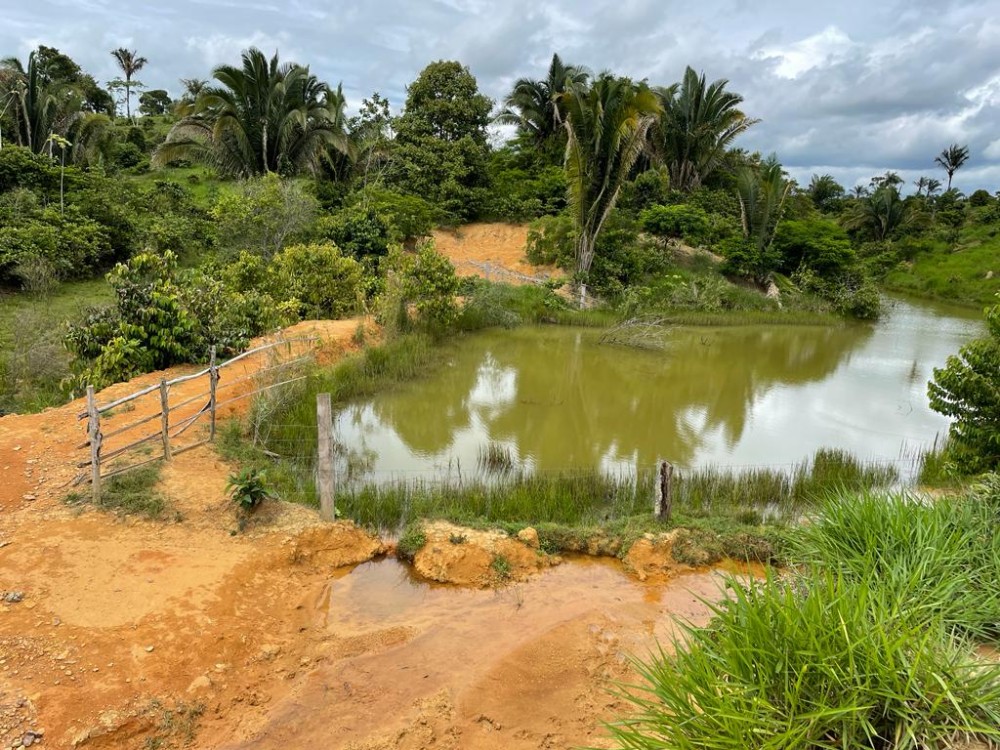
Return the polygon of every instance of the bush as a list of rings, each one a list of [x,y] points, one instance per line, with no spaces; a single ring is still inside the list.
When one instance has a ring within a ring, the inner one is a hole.
[[[868,577],[862,586],[833,573],[823,573],[790,582],[772,577],[759,584],[732,583],[730,600],[713,608],[715,618],[709,628],[684,627],[684,635],[675,641],[673,656],[663,651],[638,669],[646,684],[623,694],[638,712],[610,726],[620,748],[739,748],[867,748],[873,750],[944,747],[958,734],[1000,740],[1000,683],[995,669],[985,668],[967,645],[954,641],[940,621],[918,624],[901,618],[894,602],[880,595],[876,581]]]
[[[1000,305],[996,305],[986,311],[987,336],[971,342],[960,349],[959,353],[948,358],[945,368],[934,368],[933,377],[928,387],[931,408],[954,420],[949,429],[949,451],[963,470],[973,472],[993,469],[1000,465],[1000,390],[996,387],[1000,380]]]
[[[298,301],[300,316],[307,318],[340,318],[357,311],[362,279],[362,267],[354,259],[343,256],[337,247],[331,244],[292,245],[275,256],[270,266],[271,285],[281,299],[293,299]]]
[[[217,228],[219,240],[223,247],[233,252],[247,250],[269,260],[289,242],[304,235],[314,222],[318,209],[318,201],[306,193],[299,184],[291,180],[284,180],[274,173],[263,177],[243,182],[236,191],[224,193],[218,200],[211,213]]]
[[[643,230],[665,241],[669,239],[682,240],[693,245],[702,245],[709,234],[710,226],[708,215],[700,208],[683,204],[666,206],[662,205],[653,206],[640,213],[640,220]]]
[[[825,278],[834,278],[844,273],[855,263],[856,258],[847,233],[835,222],[818,218],[782,222],[778,224],[773,243],[774,250],[777,254],[777,270],[789,274],[804,265]]]
[[[576,230],[573,220],[568,214],[558,214],[541,218],[532,223],[529,228],[526,246],[526,257],[533,265],[554,265],[566,269],[572,269],[575,255]]]
[[[358,260],[383,257],[387,254],[395,231],[386,219],[377,213],[373,207],[352,206],[320,219],[317,225],[317,233],[324,239],[333,243],[345,254]]]

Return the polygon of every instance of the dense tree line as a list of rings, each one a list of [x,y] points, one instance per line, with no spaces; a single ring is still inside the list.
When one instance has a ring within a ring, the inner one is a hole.
[[[953,143],[933,161],[947,182],[926,175],[906,191],[898,174],[889,171],[848,190],[829,175],[815,175],[807,186],[790,179],[777,157],[739,149],[736,139],[757,123],[727,81],[687,68],[678,82],[657,86],[554,57],[540,78],[520,78],[500,103],[483,94],[470,70],[457,61],[433,61],[412,82],[398,111],[377,91],[350,117],[341,87],[322,81],[306,66],[249,48],[237,64],[216,67],[208,79],[184,79],[176,102],[166,90],[146,90],[137,75],[155,64],[131,49],[110,51],[122,75],[103,88],[65,54],[43,45],[23,59],[0,61],[0,285],[35,287],[113,270],[117,308],[95,313],[69,338],[83,376],[111,381],[139,369],[197,357],[209,339],[234,348],[271,325],[303,315],[337,315],[381,305],[388,292],[415,298],[426,292],[390,280],[433,227],[477,220],[532,222],[527,251],[531,260],[562,266],[583,300],[595,297],[628,313],[682,307],[716,310],[799,308],[873,318],[880,314],[877,280],[931,249],[956,246],[968,228],[1000,223],[997,198],[982,190],[965,196],[951,186],[953,175],[970,160],[969,148]],[[679,261],[678,247],[701,248],[709,266],[698,269]],[[161,326],[172,319],[183,340],[157,350]],[[197,291],[210,288],[224,306],[207,309]],[[321,292],[323,273],[336,280],[337,300]],[[424,265],[446,277],[425,249]],[[494,127],[506,127],[507,140],[498,143]]]

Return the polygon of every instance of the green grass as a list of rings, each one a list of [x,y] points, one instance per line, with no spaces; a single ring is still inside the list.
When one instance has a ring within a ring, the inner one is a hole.
[[[124,515],[136,515],[151,519],[162,519],[168,508],[168,501],[155,487],[159,480],[162,464],[158,461],[113,477],[103,483],[100,501],[95,505],[100,509]],[[69,505],[78,505],[90,502],[89,490],[87,494],[72,493],[64,499]]]
[[[977,225],[964,227],[954,247],[943,241],[931,242],[931,249],[918,253],[910,264],[903,264],[888,273],[883,284],[889,289],[976,307],[996,303],[996,295],[1000,290],[1000,232],[996,226]],[[990,270],[994,274],[991,279],[986,278]]]
[[[673,645],[673,653],[663,650],[637,666],[644,684],[620,692],[634,712],[609,727],[618,747],[638,750],[647,748],[752,750],[756,748],[869,748],[873,750],[919,750],[948,747],[960,733],[1000,741],[1000,670],[977,659],[969,643],[953,638],[945,623],[901,618],[896,602],[883,596],[872,573],[858,581],[830,571],[787,580],[772,575],[765,581],[747,586],[732,581],[728,599],[713,607],[714,619],[708,628],[687,627]]]
[[[144,174],[131,176],[127,178],[138,184],[150,185],[158,181],[172,182],[181,185],[190,191],[194,202],[198,207],[208,211],[213,207],[221,192],[235,188],[235,182],[220,180],[213,169],[201,166],[190,167],[171,167],[159,169],[152,169]]]
[[[837,495],[822,506],[814,522],[803,527],[794,545],[798,559],[842,574],[859,582],[871,578],[900,611],[919,621],[936,619],[980,638],[996,639],[1000,634],[1000,536],[996,531],[1000,504],[988,493],[976,499],[946,497],[930,502],[901,495],[887,496],[871,493]]]
[[[64,323],[77,317],[88,307],[105,305],[113,302],[113,291],[104,278],[87,280],[60,283],[52,294],[43,298],[39,298],[15,291],[0,291],[0,352],[9,350],[12,340],[15,320],[19,313],[33,310],[40,314],[45,324],[54,327],[61,327]]]

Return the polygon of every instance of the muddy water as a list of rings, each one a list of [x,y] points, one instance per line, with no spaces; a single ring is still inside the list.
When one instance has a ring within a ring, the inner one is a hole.
[[[843,447],[864,458],[899,459],[917,452],[947,430],[947,420],[929,409],[925,388],[933,370],[981,329],[977,312],[897,299],[879,325],[677,328],[668,335],[664,351],[637,350],[600,344],[598,331],[551,326],[485,333],[465,340],[448,353],[448,363],[434,375],[341,410],[335,421],[336,438],[353,451],[352,476],[362,480],[475,475],[481,450],[490,443],[502,444],[521,468],[544,470],[600,467],[612,471],[651,465],[661,455],[684,467],[708,466],[783,465],[803,460],[822,447]]]
[[[620,707],[608,692],[612,680],[630,679],[628,656],[648,654],[658,640],[666,644],[676,629],[674,617],[703,624],[709,613],[701,598],[720,599],[723,577],[716,573],[692,573],[659,585],[642,584],[624,574],[616,562],[585,559],[560,565],[527,582],[499,590],[473,590],[431,585],[414,580],[405,567],[391,558],[362,565],[327,586],[315,599],[315,619],[329,645],[327,655],[293,681],[291,694],[268,708],[268,720],[245,743],[227,745],[231,748],[321,747],[326,748],[519,748],[603,746],[602,722],[611,718]]]

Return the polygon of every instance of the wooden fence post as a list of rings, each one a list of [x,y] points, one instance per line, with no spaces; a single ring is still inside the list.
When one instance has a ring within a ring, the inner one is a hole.
[[[169,438],[169,405],[168,386],[165,379],[161,379],[160,384],[161,418],[161,425],[162,441],[165,460],[169,461],[172,457]]]
[[[216,423],[217,385],[219,377],[218,367],[216,365],[216,347],[213,345],[210,350],[209,376],[210,382],[210,400],[209,404],[210,414],[210,435],[209,440],[214,442],[216,433]]]
[[[99,503],[101,496],[101,483],[100,454],[102,438],[100,427],[100,414],[96,407],[94,387],[88,384],[87,391],[88,437],[90,447],[92,478],[92,496],[95,504]]]
[[[334,478],[332,429],[333,431],[331,397],[329,393],[318,393],[317,399],[318,459],[317,465],[318,475],[318,487],[320,502],[320,514],[323,519],[329,521],[334,521],[336,517]]]
[[[659,467],[659,481],[655,506],[655,514],[658,519],[664,521],[670,521],[672,510],[672,497],[673,465],[666,461],[661,461]]]

